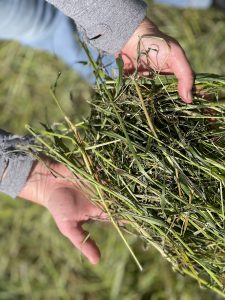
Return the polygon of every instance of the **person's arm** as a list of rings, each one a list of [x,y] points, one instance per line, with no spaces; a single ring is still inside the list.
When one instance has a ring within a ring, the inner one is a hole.
[[[141,0],[54,0],[46,0],[48,1],[74,20],[78,28],[84,35],[87,42],[96,48],[105,52],[117,55],[121,53],[125,63],[125,71],[132,71],[136,66],[136,59],[137,49],[140,37],[144,35],[142,42],[142,50],[149,51],[149,58],[142,59],[141,64],[138,66],[140,73],[144,75],[146,71],[152,70],[156,72],[168,74],[175,74],[178,80],[178,91],[180,96],[185,103],[192,103],[192,98],[193,72],[183,50],[177,41],[163,33],[146,17],[146,4]],[[146,36],[152,37],[151,39]]]

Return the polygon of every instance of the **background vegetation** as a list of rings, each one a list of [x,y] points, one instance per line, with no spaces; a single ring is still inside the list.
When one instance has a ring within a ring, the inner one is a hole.
[[[79,253],[73,249],[70,243],[59,234],[48,212],[41,208],[21,200],[13,200],[1,195],[0,212],[0,299],[40,299],[111,300],[158,300],[221,299],[201,288],[189,278],[184,278],[174,273],[167,264],[154,249],[148,249],[133,237],[127,236],[144,267],[144,271],[140,273],[122,242],[110,225],[101,225],[91,226],[91,233],[96,239],[102,250],[102,263],[97,267],[93,267],[80,257]],[[58,88],[58,97],[68,114],[75,120],[81,115],[84,107],[84,100],[90,97],[90,90],[82,80],[54,57],[23,47],[16,43],[10,42],[0,43],[0,58],[1,62],[0,77],[0,128],[21,134],[25,133],[24,125],[28,123],[35,127],[41,122],[50,123],[60,121],[61,116],[50,95],[50,87],[54,82],[58,72],[62,72]],[[159,6],[151,5],[150,16],[162,29],[177,39],[185,49],[190,60],[196,72],[205,72],[225,74],[225,43],[224,12],[212,9],[207,11],[187,10],[180,11]]]

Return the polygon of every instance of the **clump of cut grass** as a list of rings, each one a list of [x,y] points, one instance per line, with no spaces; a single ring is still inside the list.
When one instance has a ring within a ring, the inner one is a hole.
[[[122,67],[119,63],[120,76],[116,79],[109,79],[90,58],[95,70],[97,83],[92,101],[90,102],[91,112],[89,117],[79,124],[73,124],[65,115],[65,123],[57,124],[40,131],[27,127],[41,144],[41,148],[36,146],[34,150],[40,150],[49,156],[64,164],[73,172],[75,181],[81,176],[86,180],[81,183],[86,187],[92,186],[90,193],[91,200],[101,205],[108,214],[110,219],[141,269],[138,260],[127,242],[118,222],[124,220],[126,230],[137,235],[148,245],[154,246],[172,265],[175,270],[195,278],[200,284],[204,285],[225,297],[225,209],[224,205],[225,169],[225,77],[207,74],[196,75],[194,102],[188,105],[181,102],[177,93],[176,82],[173,77],[157,76],[153,79],[122,76]],[[53,88],[53,98],[57,101]]]

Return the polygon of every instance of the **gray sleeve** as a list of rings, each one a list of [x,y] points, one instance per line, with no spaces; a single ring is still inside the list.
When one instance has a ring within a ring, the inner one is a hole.
[[[141,0],[46,0],[58,8],[66,15],[72,18],[75,22],[79,31],[83,34],[85,38],[91,45],[100,50],[113,54],[122,49],[133,33],[144,18],[146,14],[146,4]]]
[[[26,136],[22,137],[21,136],[13,135],[5,131],[0,129],[0,191],[14,198],[19,194],[25,184],[32,167],[34,160],[33,156],[26,151],[28,146],[32,141],[31,137]]]

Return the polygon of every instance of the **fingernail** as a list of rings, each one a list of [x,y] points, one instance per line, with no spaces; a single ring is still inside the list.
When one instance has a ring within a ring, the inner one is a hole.
[[[89,261],[90,261],[92,265],[97,265],[99,263],[100,259],[100,257],[96,258],[91,257],[90,259],[89,257]]]
[[[187,94],[187,101],[188,103],[192,103],[193,102],[193,98],[192,93],[190,90]]]

